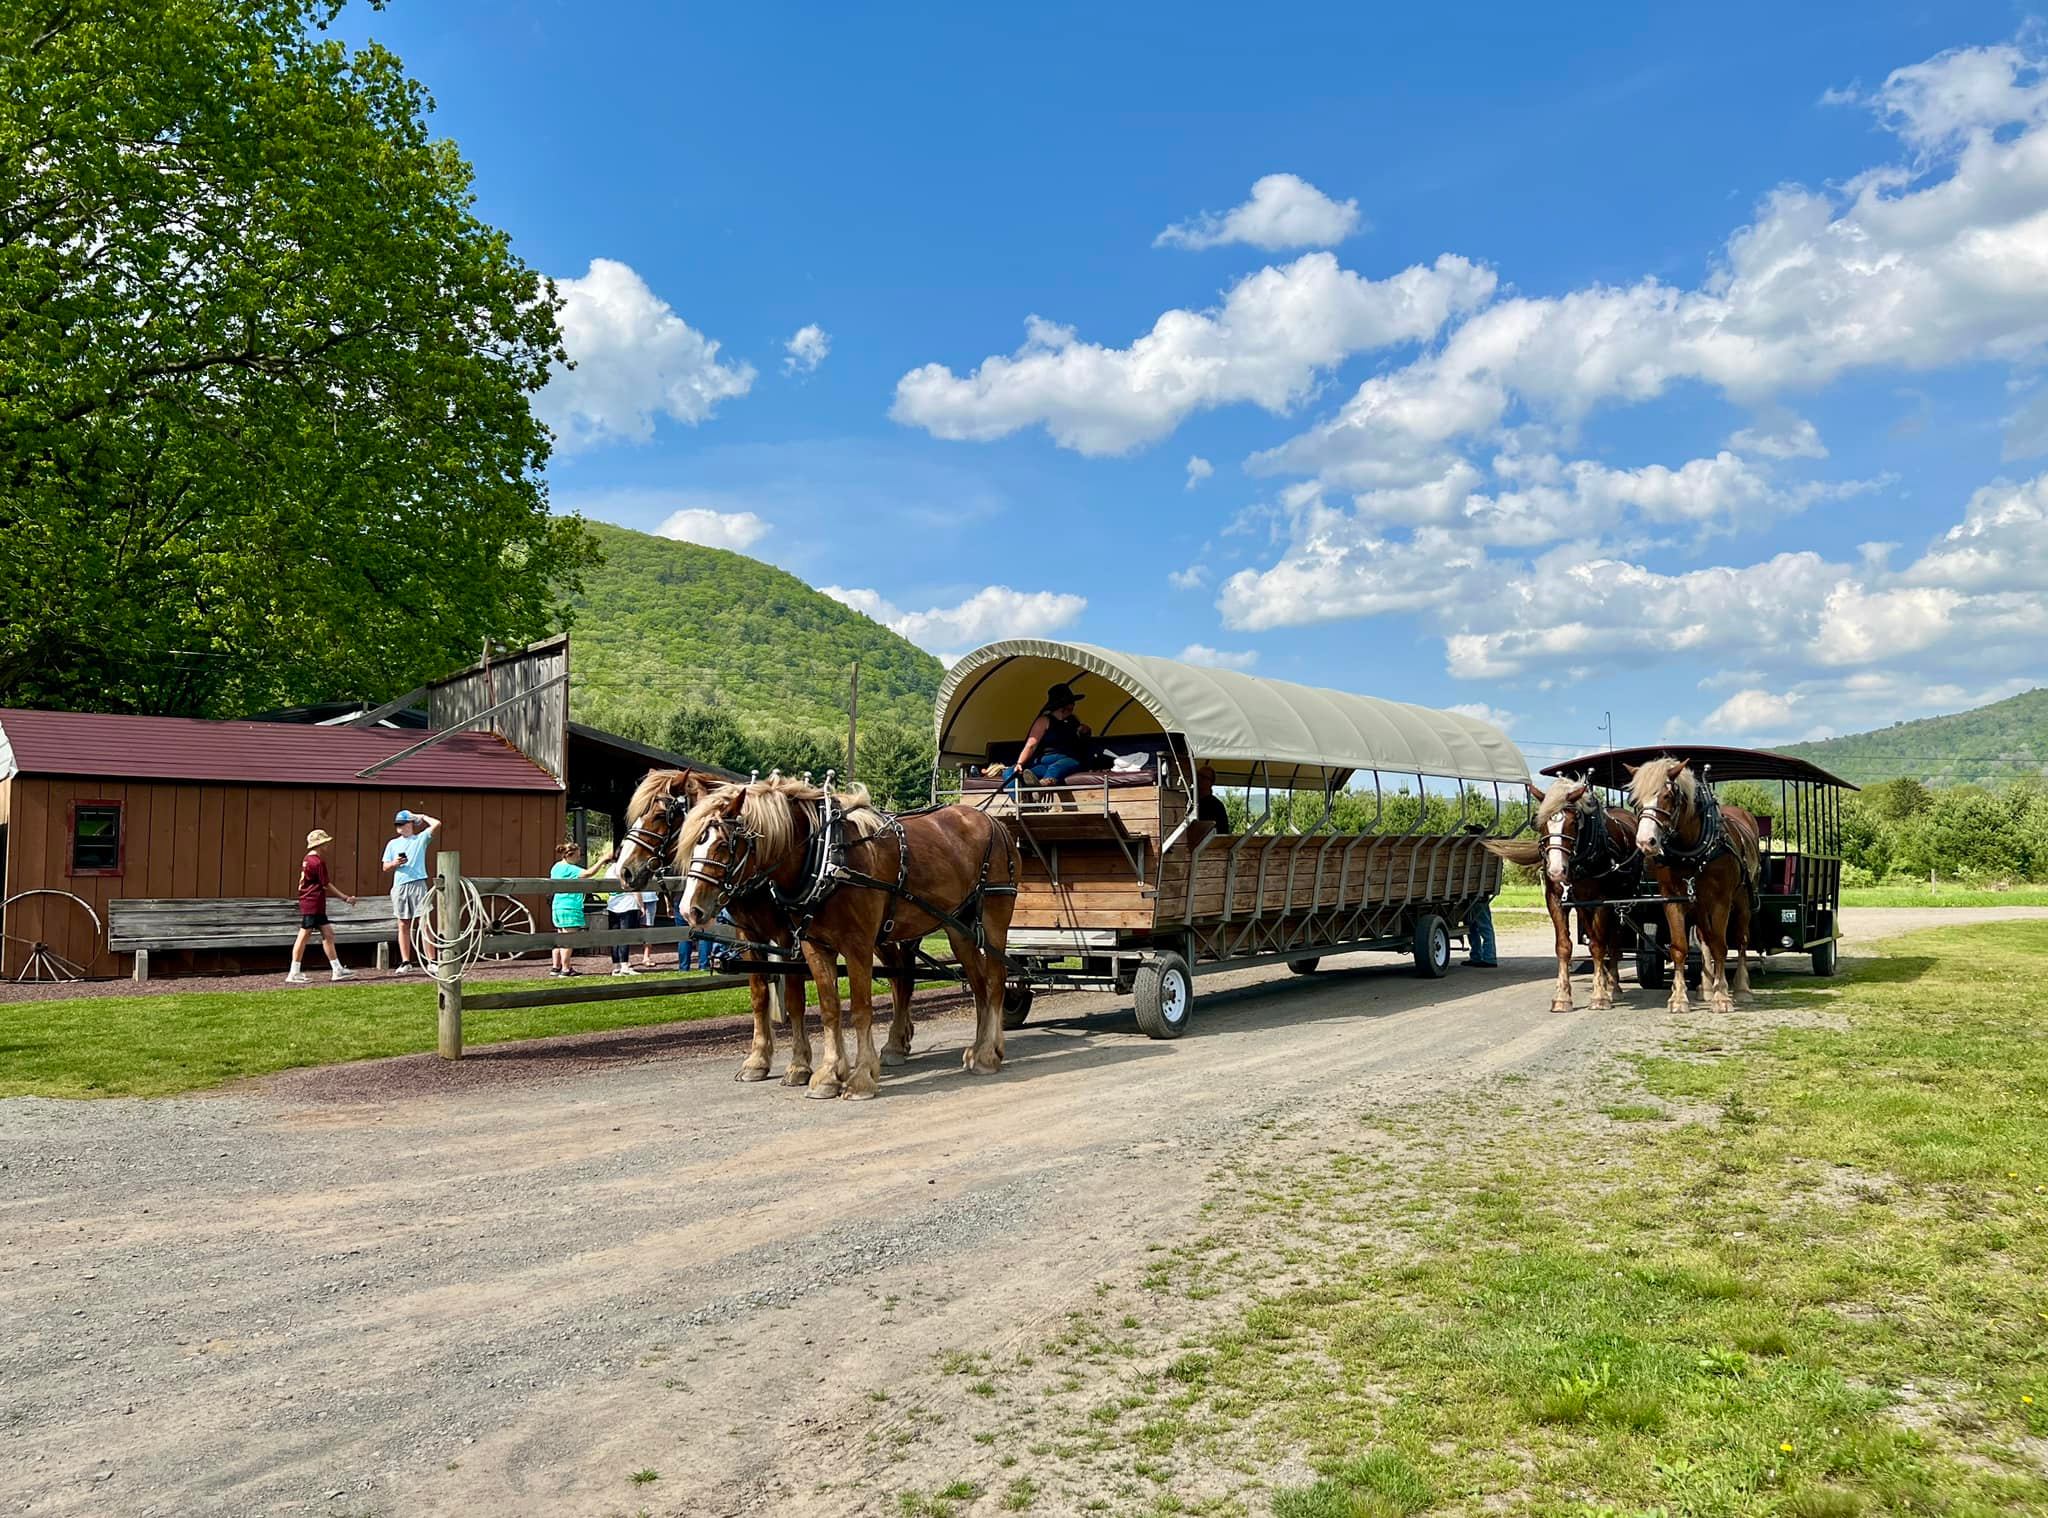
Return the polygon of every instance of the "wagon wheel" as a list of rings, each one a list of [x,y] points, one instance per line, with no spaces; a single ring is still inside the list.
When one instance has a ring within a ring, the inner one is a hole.
[[[485,934],[518,933],[532,934],[536,931],[533,915],[526,905],[514,897],[494,893],[481,896],[483,918],[480,931]],[[496,962],[518,960],[534,950],[501,950],[484,953],[481,958]]]
[[[14,978],[17,982],[36,981],[71,982],[86,979],[91,963],[100,957],[104,931],[100,918],[88,902],[70,892],[40,887],[19,892],[0,902],[0,934],[8,958],[16,951],[25,955],[21,969]],[[44,898],[41,903],[42,925],[46,933],[53,922],[77,925],[80,913],[89,924],[92,950],[83,963],[68,958],[37,937],[15,931],[18,904]]]

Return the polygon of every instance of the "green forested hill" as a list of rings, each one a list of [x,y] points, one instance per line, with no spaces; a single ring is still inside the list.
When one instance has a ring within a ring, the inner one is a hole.
[[[1961,713],[1894,724],[1888,728],[1821,741],[1781,746],[1780,751],[1806,759],[1860,785],[1906,775],[1936,786],[2006,780],[2024,774],[2048,773],[2048,688],[2038,688],[2006,700]]]
[[[605,558],[573,605],[571,706],[577,720],[660,742],[678,708],[718,711],[753,731],[800,729],[843,735],[849,671],[860,661],[862,725],[927,730],[943,668],[938,661],[885,627],[823,595],[783,570],[739,554],[588,521]]]

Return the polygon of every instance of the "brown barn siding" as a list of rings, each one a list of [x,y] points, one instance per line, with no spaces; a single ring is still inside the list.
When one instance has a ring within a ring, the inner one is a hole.
[[[9,808],[7,892],[43,887],[68,891],[87,901],[105,924],[109,902],[124,897],[285,897],[295,888],[306,833],[317,825],[336,835],[329,856],[336,885],[351,894],[373,897],[389,891],[379,860],[401,805],[445,819],[435,846],[457,850],[467,874],[546,874],[554,841],[563,836],[565,803],[561,793],[416,791],[170,782],[135,782],[17,776],[0,788]],[[79,800],[122,801],[125,856],[122,876],[69,876],[70,805]],[[84,958],[92,949],[89,925],[56,907],[33,904],[16,911],[7,936],[40,938],[68,957]],[[158,955],[152,968],[171,973],[274,966],[289,945],[274,952]],[[130,956],[101,953],[91,966],[98,975],[121,975],[132,970]],[[0,959],[0,974],[17,974],[25,951],[11,941]]]

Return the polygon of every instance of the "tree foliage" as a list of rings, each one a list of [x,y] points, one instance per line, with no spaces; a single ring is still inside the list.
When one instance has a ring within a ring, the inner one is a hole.
[[[0,702],[217,714],[305,698],[394,692],[470,659],[486,635],[516,644],[554,628],[590,552],[576,520],[550,517],[540,474],[550,443],[527,403],[561,353],[553,288],[513,256],[506,236],[472,215],[471,172],[452,144],[428,136],[426,93],[382,47],[351,48],[320,33],[338,5],[311,0],[17,0],[0,11]]]
[[[1994,783],[2016,778],[2048,776],[2048,688],[2040,688],[1966,712],[1891,724],[1886,728],[1824,740],[1781,746],[1778,751],[1806,759],[1860,786],[1902,776],[1943,787],[1967,783]]]

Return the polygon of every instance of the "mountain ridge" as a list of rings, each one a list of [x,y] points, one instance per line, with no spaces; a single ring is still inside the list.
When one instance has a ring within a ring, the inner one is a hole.
[[[2048,687],[2039,687],[1988,705],[1959,712],[1895,723],[1888,727],[1821,740],[1776,746],[1773,751],[1808,760],[1859,786],[1907,775],[1935,786],[1992,783],[2048,773]]]
[[[586,518],[585,524],[605,557],[570,603],[572,646],[571,710],[576,719],[646,741],[662,742],[671,715],[682,709],[720,711],[751,731],[799,729],[844,738],[851,667],[859,661],[861,728],[892,726],[927,729],[943,667],[937,659],[869,617],[831,598],[786,571],[736,552],[673,540]]]

